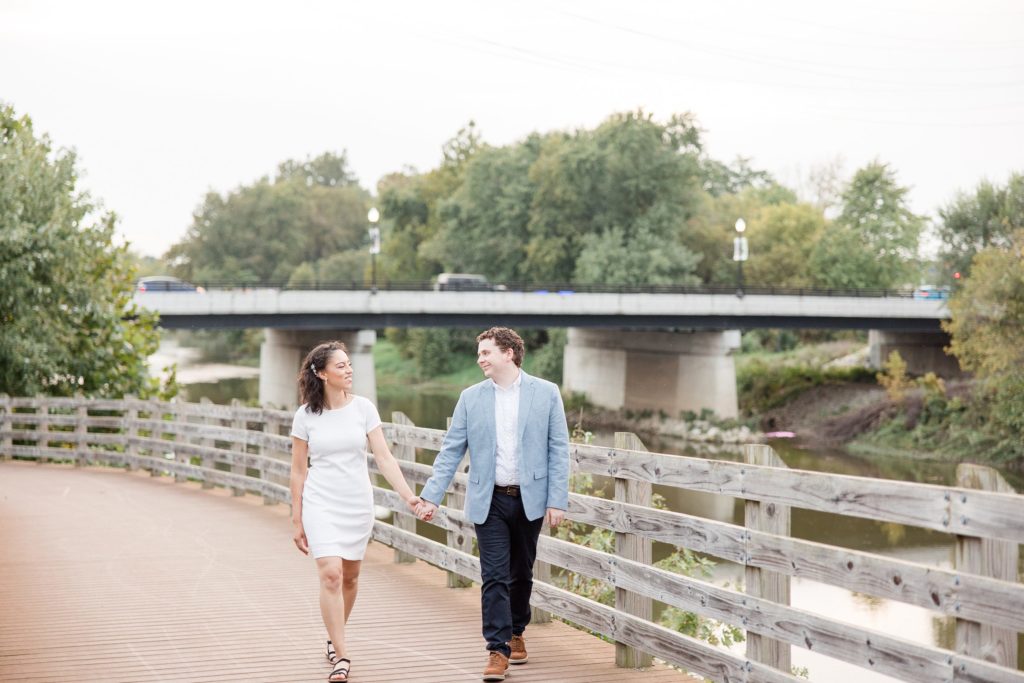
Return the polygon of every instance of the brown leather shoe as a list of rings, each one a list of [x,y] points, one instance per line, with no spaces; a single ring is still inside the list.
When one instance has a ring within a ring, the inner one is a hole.
[[[482,680],[485,681],[504,681],[506,676],[505,673],[508,667],[509,659],[499,652],[494,651],[490,651],[487,665],[484,670]]]
[[[523,636],[519,635],[513,635],[509,644],[511,649],[511,653],[509,659],[509,664],[513,665],[524,664],[528,662],[528,655]]]

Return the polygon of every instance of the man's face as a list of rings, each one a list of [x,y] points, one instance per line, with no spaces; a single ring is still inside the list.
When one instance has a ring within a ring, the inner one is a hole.
[[[478,364],[486,377],[491,378],[508,373],[515,365],[513,358],[513,351],[509,349],[503,352],[496,344],[493,339],[484,339],[478,343]]]

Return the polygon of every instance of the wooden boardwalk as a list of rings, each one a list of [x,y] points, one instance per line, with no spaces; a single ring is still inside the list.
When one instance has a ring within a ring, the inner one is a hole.
[[[317,583],[313,563],[293,549],[286,505],[266,506],[255,496],[232,498],[227,489],[201,490],[198,484],[174,484],[170,477],[152,478],[145,472],[128,473],[115,469],[0,462],[0,681],[226,681],[324,681],[330,668],[322,654],[324,634],[317,603]],[[349,626],[353,682],[362,683],[478,681],[486,657],[479,626],[479,588],[456,590],[445,588],[445,573],[419,561],[411,565],[394,565],[392,549],[373,542],[364,564],[358,599]],[[588,682],[602,680],[680,682],[694,679],[662,665],[646,671],[615,669],[614,646],[560,622],[530,627],[526,633],[532,662],[509,671],[511,683]]]

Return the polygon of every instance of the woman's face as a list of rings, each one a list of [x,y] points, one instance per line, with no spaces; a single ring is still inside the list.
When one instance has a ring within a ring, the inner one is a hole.
[[[335,350],[329,357],[324,369],[318,375],[324,380],[326,387],[336,390],[350,391],[352,386],[353,372],[351,362],[347,354],[341,350]]]

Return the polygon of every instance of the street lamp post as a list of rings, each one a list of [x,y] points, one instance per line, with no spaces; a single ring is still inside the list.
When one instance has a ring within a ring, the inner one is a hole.
[[[380,213],[376,207],[371,207],[367,214],[367,218],[370,225],[368,232],[370,240],[370,246],[369,250],[371,257],[371,294],[376,294],[377,290],[376,271],[376,257],[380,252],[380,229],[377,225],[380,218]]]
[[[737,235],[734,239],[734,248],[733,259],[737,264],[737,290],[736,294],[741,299],[744,295],[743,262],[747,260],[749,253],[747,239],[743,234],[746,228],[746,224],[743,218],[739,218],[735,224],[735,228]]]

